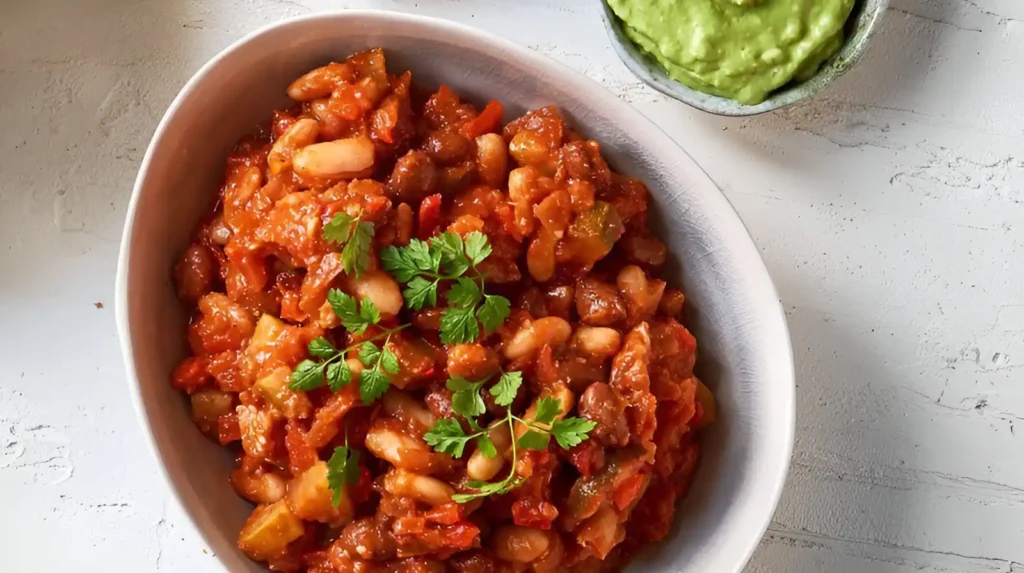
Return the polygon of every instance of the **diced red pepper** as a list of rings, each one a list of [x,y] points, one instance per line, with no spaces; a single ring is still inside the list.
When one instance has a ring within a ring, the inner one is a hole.
[[[191,356],[182,361],[174,370],[171,377],[171,381],[172,387],[179,390],[183,390],[190,394],[202,387],[212,380],[212,377],[208,371],[208,361],[205,357]]]
[[[232,442],[241,440],[241,430],[235,413],[231,413],[223,415],[218,418],[218,439],[221,444],[225,445]]]
[[[473,522],[463,521],[450,526],[446,526],[439,529],[446,541],[448,546],[459,549],[465,549],[473,546],[475,541],[480,536],[480,530]]]
[[[422,240],[426,240],[435,235],[439,230],[442,224],[441,215],[441,208],[442,198],[440,194],[435,194],[426,197],[420,205],[418,219],[418,237]]]
[[[536,365],[536,376],[542,388],[549,389],[562,379],[561,373],[553,356],[553,351],[550,345],[544,345],[538,354]]]
[[[617,508],[621,511],[630,506],[639,497],[645,478],[643,475],[637,474],[627,478],[619,486],[613,494],[613,500]]]
[[[298,475],[315,464],[317,460],[317,454],[316,450],[310,447],[306,441],[305,436],[297,423],[290,421],[286,425],[286,431],[285,444],[288,454],[290,468],[293,475]]]
[[[416,536],[421,534],[426,528],[426,522],[423,517],[415,516],[398,517],[392,527],[392,529],[395,535],[400,537],[409,536]]]
[[[530,498],[528,499],[521,499],[515,502],[512,507],[513,520],[516,525],[535,528],[543,530],[550,530],[552,522],[558,515],[558,511],[556,507],[548,502],[536,499]]]
[[[462,128],[463,135],[471,139],[473,139],[483,134],[496,132],[500,129],[504,111],[502,104],[495,100],[490,100],[482,112],[475,118],[466,123]]]
[[[454,525],[464,519],[463,510],[464,506],[451,502],[436,507],[430,510],[425,514],[425,518],[429,521],[443,525]]]
[[[591,476],[604,467],[605,461],[604,450],[592,440],[587,440],[569,450],[567,456],[570,462],[575,466],[582,476],[587,477]]]

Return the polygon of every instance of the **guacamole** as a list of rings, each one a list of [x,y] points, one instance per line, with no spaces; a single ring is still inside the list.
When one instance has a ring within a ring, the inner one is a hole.
[[[843,41],[843,27],[853,8],[854,0],[605,0],[619,18],[628,37],[661,64],[670,76],[687,86],[706,93],[730,98],[745,104],[759,104],[774,90],[793,80],[807,79],[815,73],[823,62],[837,52]]]

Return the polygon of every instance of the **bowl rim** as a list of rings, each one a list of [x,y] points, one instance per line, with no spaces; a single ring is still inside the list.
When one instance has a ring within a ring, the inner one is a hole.
[[[624,34],[621,20],[613,11],[606,0],[598,0],[602,6],[601,15],[606,33],[616,55],[631,73],[644,84],[667,96],[704,112],[725,117],[745,117],[758,115],[784,108],[814,97],[853,68],[863,55],[869,41],[876,31],[891,0],[875,0],[873,11],[865,16],[864,32],[846,37],[840,49],[823,63],[819,69],[812,77],[788,87],[784,86],[774,91],[763,101],[755,105],[744,104],[728,98],[707,93],[691,88],[667,75]],[[855,0],[857,4],[862,4],[868,0]],[[650,68],[658,69],[659,73],[652,73]],[[829,76],[822,75],[827,71],[832,71]]]
[[[171,124],[175,123],[183,102],[207,80],[214,68],[255,40],[282,28],[300,26],[320,20],[375,19],[383,23],[398,25],[409,24],[435,28],[439,34],[449,33],[514,55],[533,67],[560,69],[567,77],[566,81],[585,84],[588,89],[593,89],[611,106],[615,106],[670,142],[674,142],[657,124],[593,80],[561,63],[501,36],[456,22],[423,15],[372,9],[351,9],[319,12],[278,20],[250,32],[225,47],[198,69],[177,93],[158,123],[139,168],[127,207],[115,279],[115,323],[133,406],[148,448],[155,460],[160,478],[192,528],[207,545],[213,546],[210,533],[201,527],[164,461],[142,392],[136,365],[130,325],[131,318],[128,301],[128,284],[132,246],[139,199],[147,185],[150,167]],[[746,528],[747,538],[740,543],[743,549],[736,562],[736,573],[743,569],[763,537],[778,505],[788,473],[795,433],[795,372],[791,338],[777,291],[749,232],[732,205],[713,181],[682,147],[676,144],[677,149],[704,175],[717,193],[710,194],[735,216],[742,239],[755,255],[749,262],[749,271],[759,279],[758,290],[775,301],[774,316],[765,316],[766,321],[773,318],[783,337],[775,342],[782,345],[783,354],[775,356],[777,369],[789,383],[772,389],[785,394],[776,397],[775,404],[782,407],[773,414],[781,432],[777,453],[770,456],[768,468],[759,467],[761,499],[767,502],[760,517]],[[214,552],[219,563],[226,567],[225,558],[218,552]]]

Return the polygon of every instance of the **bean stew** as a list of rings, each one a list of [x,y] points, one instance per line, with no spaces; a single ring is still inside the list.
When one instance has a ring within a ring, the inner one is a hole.
[[[593,572],[621,570],[640,547],[665,537],[698,464],[698,432],[716,419],[713,395],[693,374],[697,342],[683,324],[685,295],[659,278],[667,247],[647,229],[648,191],[643,183],[611,170],[598,143],[576,133],[553,106],[536,109],[507,123],[499,100],[478,108],[446,86],[427,92],[412,84],[411,72],[388,73],[382,49],[371,49],[308,72],[286,88],[294,107],[277,111],[268,125],[240,141],[227,159],[222,184],[174,271],[179,296],[192,314],[186,337],[190,353],[171,374],[171,384],[187,394],[197,428],[235,453],[238,464],[227,478],[237,494],[256,505],[237,538],[239,550],[277,572]]]

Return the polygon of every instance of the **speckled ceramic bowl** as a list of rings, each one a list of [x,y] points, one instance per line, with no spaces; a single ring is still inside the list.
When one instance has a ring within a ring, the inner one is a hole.
[[[641,52],[625,34],[618,18],[604,0],[600,0],[606,29],[616,52],[625,65],[641,80],[658,91],[703,111],[723,116],[743,116],[754,115],[781,108],[814,95],[854,66],[865,50],[868,40],[879,24],[890,0],[857,0],[846,26],[846,39],[839,52],[825,63],[814,76],[803,82],[788,84],[757,105],[746,105],[730,99],[704,93],[688,87],[671,78],[652,58]]]

